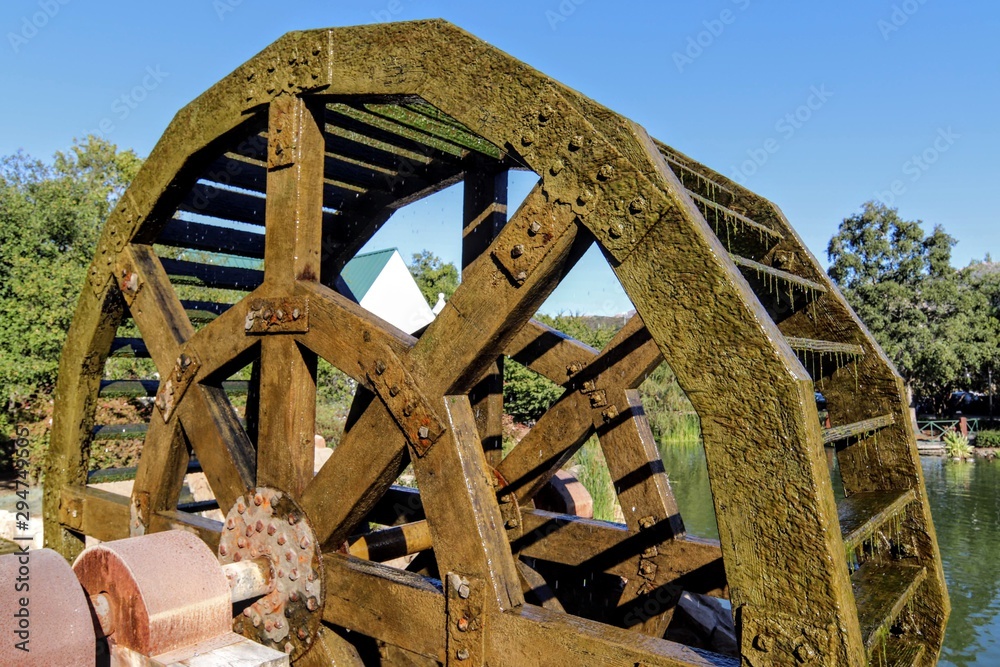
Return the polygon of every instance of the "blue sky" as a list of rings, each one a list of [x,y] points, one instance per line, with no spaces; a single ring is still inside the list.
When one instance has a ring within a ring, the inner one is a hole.
[[[0,7],[0,80],[4,94],[0,109],[0,156],[21,150],[45,159],[90,132],[103,130],[109,140],[146,156],[176,111],[287,30],[442,16],[646,127],[651,134],[776,202],[824,264],[826,244],[842,218],[856,212],[864,201],[879,197],[898,207],[904,217],[942,226],[960,241],[953,252],[956,267],[990,253],[1000,258],[990,184],[1000,183],[1000,48],[1000,4],[983,0],[842,0],[838,2],[769,2],[750,0],[641,2],[594,0],[471,2],[420,0],[359,0],[347,1],[180,0],[168,3],[68,0],[6,0]],[[427,246],[446,259],[458,262],[458,193],[449,191],[400,217],[376,242],[398,246],[405,256]],[[544,307],[546,311],[618,313],[630,306],[597,256],[588,258]],[[529,183],[518,178],[511,191],[524,194]]]

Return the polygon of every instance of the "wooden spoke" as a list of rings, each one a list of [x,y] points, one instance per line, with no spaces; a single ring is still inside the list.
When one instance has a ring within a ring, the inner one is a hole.
[[[269,112],[265,252],[265,292],[280,297],[291,293],[297,281],[314,283],[319,280],[323,214],[324,162],[324,137],[322,129],[322,107],[314,109],[302,97],[280,96],[271,103]],[[302,349],[284,333],[262,336],[257,422],[257,483],[298,495],[313,476],[315,445],[316,380],[317,358],[313,352]]]
[[[477,159],[466,173],[464,185],[463,237],[462,270],[486,252],[507,221],[508,170],[496,166],[496,162]],[[476,423],[487,459],[491,466],[496,467],[502,458],[503,374],[503,356],[496,363],[470,392],[470,399],[476,419]]]
[[[154,414],[145,438],[131,495],[132,514],[129,527],[131,535],[141,535],[147,532],[152,515],[157,511],[175,509],[189,462],[188,446],[178,419],[173,419],[165,423],[159,414]]]
[[[487,599],[496,602],[503,611],[524,603],[518,575],[504,529],[504,524],[487,471],[486,462],[468,396],[447,396],[443,402],[450,424],[445,436],[422,457],[412,457],[418,485],[423,494],[423,504],[435,548],[435,557],[440,571],[469,577],[472,585],[488,585]]]
[[[534,427],[508,455],[498,468],[521,503],[530,500],[558,469],[563,466],[594,431],[594,414],[595,400],[599,406],[598,415],[607,408],[607,393],[609,388],[636,388],[663,359],[638,316],[634,316],[587,366],[575,374],[567,385],[567,391],[539,420]],[[575,358],[578,350],[570,348],[572,354],[567,358]]]
[[[572,210],[558,211],[560,217],[554,218],[540,187],[536,187],[494,244],[503,244],[506,237],[518,238],[534,219],[546,220],[550,230],[559,234],[550,237],[552,248],[538,260],[538,266],[522,285],[510,280],[493,280],[497,268],[488,257],[482,257],[467,268],[467,279],[405,358],[410,360],[425,396],[443,396],[451,388],[469,382],[464,391],[468,392],[500,354],[509,339],[525,322],[589,245],[590,236],[578,240]],[[349,443],[352,471],[360,467],[359,459],[370,464],[351,481],[351,487],[334,489],[338,476],[333,471],[333,457],[304,491],[302,505],[315,519],[317,533],[330,544],[342,542],[355,527],[347,521],[359,521],[385,493],[395,478],[392,470],[402,462],[404,441],[381,401],[373,401],[353,428],[359,435],[351,438],[347,432],[338,449]],[[321,301],[331,303],[339,301],[331,294],[314,287],[314,294],[328,296]],[[313,348],[327,359],[325,350],[351,346],[332,342],[326,348]],[[342,365],[331,359],[339,368],[351,373],[350,363]],[[349,314],[350,308],[342,303],[338,315]],[[359,354],[360,347],[344,354]],[[379,335],[374,328],[368,328],[372,336]],[[342,328],[327,331],[349,331]]]

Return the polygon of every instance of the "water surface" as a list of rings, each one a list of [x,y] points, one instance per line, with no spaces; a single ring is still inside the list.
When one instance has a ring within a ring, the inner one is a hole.
[[[941,667],[1000,667],[1000,461],[955,462],[939,457],[922,457],[921,461],[941,552],[952,608],[940,662]],[[676,499],[689,534],[716,539],[718,535],[703,448],[699,442],[662,443],[660,448]],[[831,458],[835,489],[839,489],[839,474]]]

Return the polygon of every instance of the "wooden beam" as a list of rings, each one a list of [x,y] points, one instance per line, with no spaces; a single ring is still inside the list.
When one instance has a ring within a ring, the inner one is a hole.
[[[577,372],[564,384],[568,389],[538,421],[535,426],[508,455],[498,469],[520,502],[527,502],[543,487],[555,472],[566,463],[594,431],[594,401],[606,404],[607,390],[617,388],[636,388],[663,359],[646,331],[640,318],[634,316],[590,363]],[[575,348],[552,347],[570,351],[573,355],[559,356],[563,360],[574,358],[577,353]]]
[[[269,113],[267,194],[265,249],[265,292],[275,296],[287,296],[298,282],[315,283],[319,280],[322,236],[324,169],[323,109],[310,107],[302,97],[280,96],[271,102]],[[257,426],[257,484],[277,488],[298,496],[312,477],[314,468],[317,358],[315,352],[300,348],[294,339],[282,334],[262,336]]]
[[[147,532],[153,513],[163,510],[175,509],[189,462],[188,446],[178,419],[174,418],[165,423],[158,411],[154,410],[150,421],[131,494],[130,535],[141,535]]]
[[[495,161],[480,158],[470,160],[470,166],[465,175],[464,188],[462,266],[464,271],[476,259],[486,252],[507,221],[508,170]],[[472,389],[469,396],[476,419],[476,423],[488,463],[495,468],[502,458],[503,374],[504,358],[499,356],[496,363]]]

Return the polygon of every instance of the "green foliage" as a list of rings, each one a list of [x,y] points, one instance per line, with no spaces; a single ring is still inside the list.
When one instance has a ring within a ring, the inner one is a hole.
[[[425,250],[413,254],[409,269],[427,303],[433,307],[437,302],[439,293],[443,293],[446,300],[450,298],[457,288],[459,283],[459,272],[453,263],[445,263],[430,251]]]
[[[590,494],[593,502],[593,517],[599,520],[619,522],[623,520],[608,466],[599,442],[596,437],[591,437],[587,441],[568,463],[568,470],[587,490]]]
[[[65,153],[57,153],[49,165],[20,153],[0,160],[0,312],[4,313],[4,325],[0,330],[0,417],[3,433],[9,434],[12,423],[21,419],[15,413],[33,397],[49,392],[54,384],[60,353],[104,220],[142,163],[132,151],[118,151],[115,145],[90,136]]]
[[[562,393],[563,389],[541,375],[510,359],[505,359],[503,389],[504,411],[513,417],[515,421],[523,423],[534,423]]]
[[[317,402],[316,431],[326,439],[328,446],[335,446],[341,439],[354,394],[358,384],[350,377],[321,358],[318,363],[317,376]]]
[[[939,226],[926,236],[919,221],[904,221],[896,210],[874,202],[867,202],[860,213],[845,219],[828,246],[829,274],[918,397],[930,399],[940,406],[955,389],[984,389],[982,379],[997,350],[997,307],[1000,303],[1000,280],[995,273],[970,268],[960,272],[950,266],[950,250],[956,241]]]
[[[984,448],[1000,448],[1000,430],[981,430],[976,435],[976,446]]]
[[[943,439],[947,456],[958,459],[972,458],[972,448],[967,437],[956,431],[949,431],[944,435]]]

